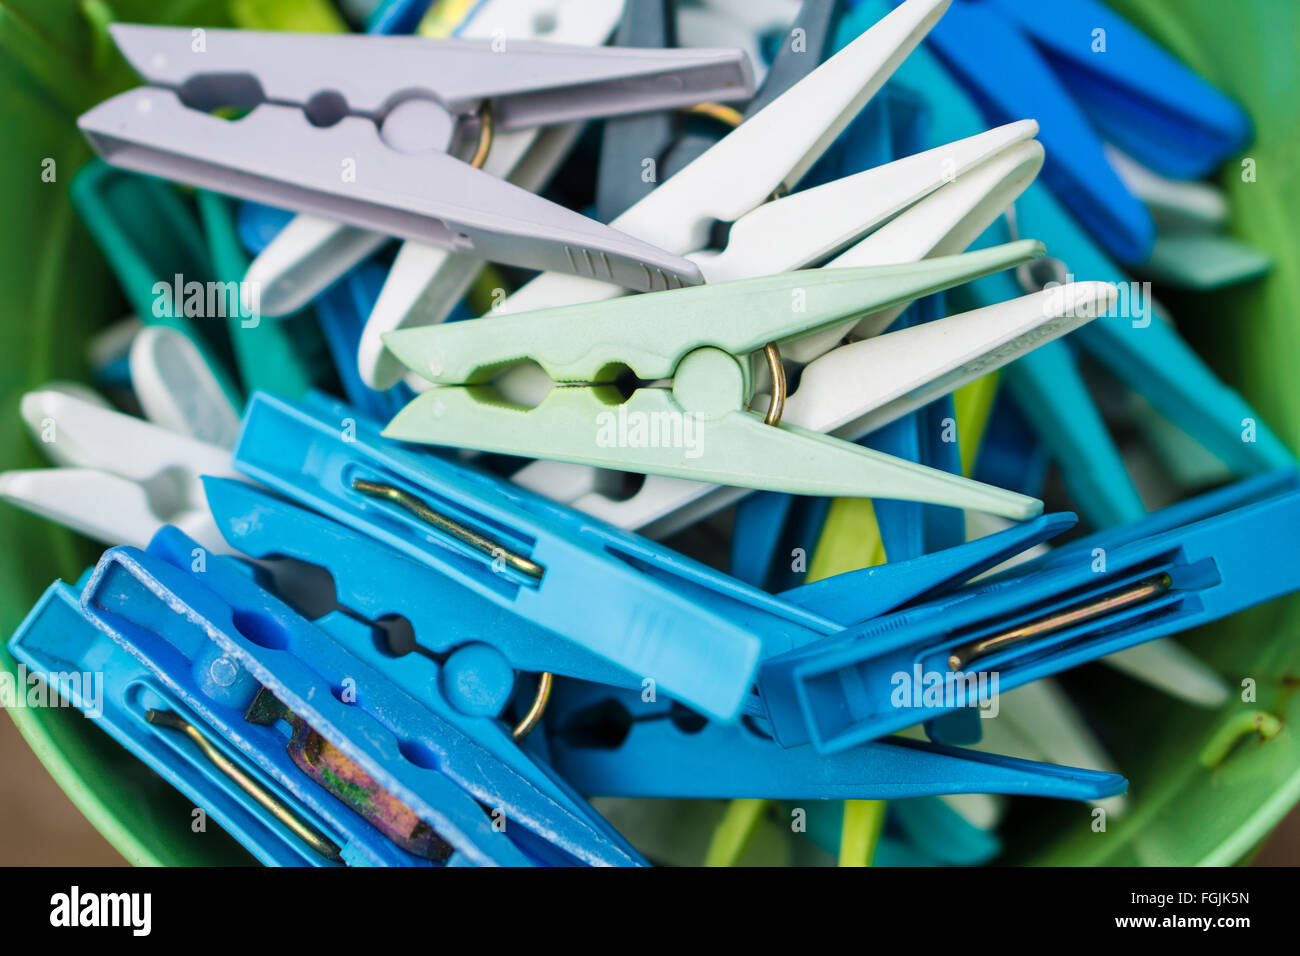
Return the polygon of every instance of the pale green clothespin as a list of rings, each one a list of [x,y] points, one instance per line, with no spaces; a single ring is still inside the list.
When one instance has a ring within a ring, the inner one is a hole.
[[[1041,502],[791,425],[775,426],[784,399],[779,344],[1028,261],[1044,253],[1040,242],[1023,241],[966,254],[895,266],[810,270],[528,313],[392,332],[384,338],[389,349],[418,375],[444,387],[430,389],[397,414],[384,433],[387,437],[800,494],[896,498],[972,509],[1023,520],[1041,512]],[[534,362],[558,385],[533,409],[512,402],[490,383],[507,368]],[[746,407],[755,394],[754,354],[765,349],[776,380],[771,416]],[[641,384],[672,378],[671,388],[637,387],[625,398],[615,382],[630,372]]]

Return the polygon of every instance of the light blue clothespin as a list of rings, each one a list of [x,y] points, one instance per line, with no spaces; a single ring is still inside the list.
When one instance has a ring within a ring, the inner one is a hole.
[[[972,704],[996,693],[1127,648],[1212,621],[1300,588],[1300,569],[1284,558],[1300,530],[1300,481],[1295,472],[1280,472],[1252,479],[1071,544],[947,596],[885,616],[832,638],[765,661],[758,678],[764,711],[778,740],[790,747],[811,741],[819,751],[834,752]]]
[[[1082,800],[1123,792],[1127,782],[1119,775],[1026,761],[896,737],[871,742],[831,755],[818,754],[810,745],[784,749],[750,720],[728,726],[711,721],[666,698],[648,701],[639,692],[565,680],[557,690],[545,719],[555,769],[586,796],[603,796],[796,799],[800,800],[889,799],[953,793],[1008,793]]]
[[[270,593],[235,559],[207,555],[181,532],[164,528],[146,552],[120,547],[104,554],[80,601],[95,625],[141,660],[184,711],[151,707],[143,714],[149,723],[213,748],[224,742],[242,768],[256,767],[306,811],[290,817],[271,811],[326,859],[387,864],[509,865],[554,864],[638,865],[643,862],[590,808],[518,749],[507,728],[484,714],[475,723],[462,714],[454,723],[443,716],[437,663],[422,657],[394,660],[378,650],[371,626],[345,614],[332,614],[314,625]],[[277,728],[285,723],[293,730],[288,740]],[[238,776],[212,760],[233,781]]]

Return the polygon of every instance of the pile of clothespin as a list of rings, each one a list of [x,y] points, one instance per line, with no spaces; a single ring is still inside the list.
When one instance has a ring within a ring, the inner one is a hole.
[[[1188,345],[1135,274],[1198,291],[1259,277],[1268,257],[1223,234],[1226,203],[1203,179],[1251,137],[1237,106],[1096,0],[888,0],[675,4],[668,0],[387,0],[369,14],[366,34],[297,33],[113,24],[110,37],[143,81],[82,114],[78,126],[100,157],[79,172],[72,198],[136,316],[92,343],[99,389],[59,382],[24,397],[21,413],[54,467],[0,474],[0,496],[109,546],[79,581],[53,583],[9,642],[9,650],[267,865],[734,863],[766,825],[789,860],[963,865],[995,859],[1012,797],[1051,797],[1122,815],[1128,781],[1058,674],[1100,660],[1145,692],[1218,708],[1230,695],[1226,679],[1169,637],[1300,588],[1300,562],[1280,559],[1300,536],[1300,481],[1292,453]],[[690,799],[707,801],[709,823],[688,850],[663,834],[696,819]],[[102,673],[102,700],[72,677]]]

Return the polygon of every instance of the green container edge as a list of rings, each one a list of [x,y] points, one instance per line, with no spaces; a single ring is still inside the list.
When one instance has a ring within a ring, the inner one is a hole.
[[[1217,712],[1198,711],[1109,674],[1097,675],[1085,692],[1091,698],[1127,696],[1121,726],[1098,728],[1133,782],[1131,811],[1097,833],[1087,806],[1039,801],[1004,858],[1007,862],[1055,865],[1228,865],[1245,859],[1300,797],[1300,739],[1293,729],[1300,641],[1300,601],[1289,598],[1188,636],[1187,643],[1235,684],[1248,677],[1256,682],[1256,702],[1232,702]],[[72,121],[79,111],[134,80],[104,41],[100,27],[106,19],[228,25],[222,3],[122,2],[108,15],[104,4],[0,0],[0,50],[11,53],[3,105],[6,127],[18,120],[35,133],[32,142],[11,142],[6,181],[17,184],[15,222],[34,210],[17,194],[31,187],[22,180],[50,156],[70,172],[89,157]],[[11,709],[10,717],[58,785],[127,861],[139,865],[231,864],[251,860],[239,846],[218,831],[196,841],[188,801],[72,709]],[[20,393],[54,376],[85,377],[79,355],[57,349],[58,334],[93,329],[113,317],[114,295],[89,302],[84,288],[111,288],[112,280],[69,208],[65,184],[70,176],[60,171],[53,210],[30,215],[31,230],[11,229],[7,261],[20,264],[1,280],[0,298],[30,312],[37,320],[4,341],[5,354],[35,357],[20,370],[0,369],[0,395],[4,396],[0,430],[5,468],[36,466],[40,461],[13,413]],[[1207,299],[1205,313],[1248,315],[1236,356],[1211,354],[1222,374],[1244,392],[1294,448],[1300,414],[1276,400],[1279,372],[1269,368],[1269,353],[1300,354],[1276,348],[1279,338],[1294,344],[1296,332],[1282,321],[1284,298],[1300,290],[1295,257],[1278,256],[1278,266],[1265,283]],[[1223,37],[1281,9],[1267,0],[1254,0],[1226,18],[1207,0],[1111,0],[1116,7],[1258,115],[1279,91],[1247,88],[1222,74],[1214,49],[1235,49]],[[11,633],[45,585],[57,575],[72,581],[94,556],[94,547],[64,531],[6,508],[0,514],[5,540],[26,543],[23,566],[0,572],[0,628]],[[1298,193],[1297,171],[1256,192],[1239,187],[1230,164],[1223,183],[1233,201],[1233,232],[1248,240],[1260,234],[1300,248],[1300,228],[1269,215],[1280,198]],[[1254,708],[1281,718],[1281,730],[1266,740],[1249,733],[1211,767],[1200,762],[1206,743]],[[1268,65],[1253,57],[1255,71],[1275,76],[1291,68],[1290,89],[1296,90],[1295,66],[1278,53],[1297,49],[1299,15],[1285,10],[1266,44]],[[1300,140],[1289,130],[1267,147],[1280,158]],[[71,295],[52,270],[77,271],[80,287]],[[1087,713],[1121,720],[1095,698]],[[1262,164],[1268,154],[1262,141],[1247,152]],[[0,649],[0,666],[15,675],[15,662]],[[1193,342],[1210,319],[1188,330]],[[46,38],[58,36],[67,45],[59,50]],[[40,56],[60,58],[57,69]]]

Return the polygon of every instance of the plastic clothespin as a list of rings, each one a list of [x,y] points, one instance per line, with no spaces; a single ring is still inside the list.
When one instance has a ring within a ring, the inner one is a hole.
[[[230,403],[238,405],[242,399],[224,363],[230,345],[207,333],[214,323],[195,323],[195,315],[207,315],[216,277],[195,214],[175,188],[150,178],[125,173],[99,162],[90,162],[77,173],[70,188],[70,199],[112,269],[133,311],[144,323],[173,327],[193,342]],[[227,311],[239,312],[238,301],[229,301],[222,288],[220,301],[212,303]]]
[[[238,477],[232,470],[229,450],[110,409],[102,404],[52,389],[24,395],[22,414],[36,437],[55,451],[56,468],[8,471],[0,475],[0,498],[108,544],[145,545],[163,524],[177,525],[217,552],[228,551],[214,525],[204,499],[200,478],[204,475]]]
[[[752,117],[609,224],[614,228],[679,254],[705,249],[717,223],[735,223],[776,195],[796,185],[943,13],[952,0],[908,0]],[[625,290],[611,283],[552,273],[539,276],[508,297],[494,315],[604,300],[622,295]],[[847,243],[858,233],[851,233],[839,240]],[[833,241],[822,253],[835,251]]]
[[[146,418],[155,425],[211,445],[229,447],[233,445],[239,429],[240,415],[223,393],[220,383],[191,339],[172,328],[156,325],[142,328],[132,342],[129,358],[131,384]]]
[[[239,470],[447,575],[480,596],[656,685],[710,716],[733,719],[749,691],[762,643],[747,622],[760,609],[801,634],[828,633],[834,627],[817,617],[772,602],[771,598],[657,545],[617,531],[472,468],[404,449],[380,438],[378,429],[347,407],[319,399],[299,408],[259,393],[250,403],[235,460]]]
[[[509,130],[664,107],[748,84],[744,55],[722,51],[603,51],[555,45],[513,44],[503,56],[486,44],[394,37],[208,31],[205,52],[195,54],[188,29],[114,25],[111,35],[129,61],[152,84],[116,96],[80,117],[79,125],[103,157],[118,165],[347,222],[362,227],[518,265],[596,276],[640,289],[671,288],[700,281],[697,269],[676,257],[512,186],[455,157],[458,136],[473,126],[480,148],[494,129]],[[252,106],[252,111],[233,123],[213,116],[196,107]],[[393,101],[393,93],[409,89],[410,76],[432,77],[426,94]],[[673,76],[673,90],[664,92],[662,77]],[[249,78],[233,84],[221,78],[233,75]]]
[[[164,529],[148,552],[119,547],[106,552],[82,593],[82,607],[100,629],[131,651],[184,706],[186,713],[149,711],[151,722],[193,739],[196,733],[235,752],[239,768],[253,766],[307,812],[296,815],[296,830],[314,829],[313,848],[326,857],[351,862],[406,864],[428,862],[523,865],[534,863],[640,864],[641,858],[560,784],[541,771],[520,773],[528,758],[518,750],[507,729],[485,719],[480,733],[469,735],[441,717],[417,695],[428,694],[432,668],[417,676],[421,659],[384,666],[369,628],[341,615],[325,629],[306,620],[257,583],[237,561],[212,555],[200,574],[190,570],[195,542],[173,529]],[[516,833],[495,828],[484,804],[508,815]],[[508,770],[501,757],[503,745],[519,758]],[[288,741],[274,725],[286,721],[294,732]],[[356,688],[354,699],[345,700],[348,685]]]
[[[450,708],[448,715],[499,716],[515,691],[515,672],[548,673],[618,686],[639,688],[641,679],[575,643],[557,639],[553,633],[466,588],[449,577],[369,536],[245,483],[213,478],[203,482],[215,523],[231,547],[271,568],[279,559],[290,559],[325,569],[333,580],[337,602],[344,612],[376,625],[399,616],[411,625],[415,644],[441,658],[438,686]],[[314,595],[308,594],[300,605],[310,605]]]
[[[1076,283],[1046,292],[841,346],[804,367],[797,390],[787,399],[783,419],[805,429],[855,440],[1006,364],[1029,350],[1068,332],[1108,309],[1115,300],[1116,289],[1102,283]],[[609,496],[600,488],[575,481],[563,495],[573,506],[623,527],[638,528],[651,537],[663,537],[742,498],[747,490],[649,475],[637,493],[624,500]],[[551,493],[555,489],[544,463],[533,463],[514,475],[514,482]]]
[[[243,250],[235,211],[227,199],[210,192],[199,191],[197,198],[200,216],[214,270],[223,282],[240,289],[240,314],[228,316],[227,325],[241,379],[247,391],[265,390],[296,398],[317,384],[328,361],[321,335],[310,316],[297,316],[287,322],[264,322],[261,287],[249,284],[245,277],[249,259]]]
[[[213,764],[203,754],[207,748],[224,757],[221,742],[201,735],[204,744],[188,743],[174,730],[150,723],[145,716],[151,709],[183,717],[201,736],[200,723],[128,648],[116,643],[82,612],[79,591],[57,581],[44,594],[8,642],[9,653],[33,673],[39,674],[76,708],[210,816],[214,822],[266,866],[322,866],[332,862],[259,805],[253,803],[232,777],[209,771]],[[279,796],[277,806],[289,806]]]
[[[1022,518],[1038,513],[1041,503],[823,438],[803,428],[772,428],[744,407],[754,391],[747,357],[766,343],[778,343],[1028,260],[1042,250],[1031,243],[908,265],[858,270],[838,269],[793,273],[520,316],[393,333],[385,341],[406,365],[430,380],[456,386],[433,389],[416,399],[384,431],[388,437],[564,460],[624,470],[799,493],[902,498],[972,508]],[[507,406],[490,385],[479,385],[508,364],[534,359],[553,380],[599,384],[556,387],[536,409]],[[612,384],[615,371],[625,367],[644,382],[674,376],[672,390],[639,387],[623,402]],[[586,343],[581,353],[574,353],[573,342]]]
[[[1275,559],[1300,530],[1300,492],[1295,472],[1286,472],[1234,486],[1167,509],[1135,523],[1085,538],[936,601],[912,606],[820,643],[764,662],[757,683],[774,733],[784,746],[811,742],[821,752],[833,752],[954,710],[988,693],[975,681],[996,673],[999,692],[1121,650],[1205,623],[1300,588],[1297,569]],[[1105,551],[1105,571],[1098,571],[1096,548]]]
[[[710,279],[784,270],[813,259],[837,243],[885,222],[889,223],[829,263],[831,267],[896,263],[962,250],[1029,183],[1041,163],[1041,148],[1030,140],[1037,125],[1027,121],[983,133],[770,203],[744,218],[732,231],[732,242],[720,257],[700,261]],[[631,499],[612,501],[593,493],[596,480],[575,475],[570,465],[560,483],[553,463],[539,462],[517,473],[514,480],[551,495],[568,486],[584,496],[565,500],[623,526],[637,528],[656,522],[650,535],[661,536],[706,513],[695,509],[675,521],[672,513],[694,499],[682,484],[652,477]],[[806,361],[829,350],[854,323],[785,344],[782,355]],[[896,306],[858,322],[860,334],[874,334],[890,324],[902,309]],[[945,185],[944,169],[961,171],[958,181]],[[741,228],[753,219],[753,228]]]
[[[653,190],[659,182],[672,177],[714,145],[719,137],[686,128],[680,113],[661,113],[606,121],[603,133],[596,192],[598,218],[609,223]],[[735,118],[742,122],[754,116],[824,60],[836,16],[837,0],[805,0],[786,32],[756,94]],[[672,47],[675,43],[675,4],[667,0],[634,0],[625,6],[624,16],[615,39],[616,45]],[[653,176],[644,176],[646,159],[654,160]]]
[[[957,793],[1006,793],[1092,801],[1125,791],[1128,782],[1116,774],[1062,767],[894,737],[868,743],[831,755],[821,755],[808,746],[784,749],[749,721],[727,726],[712,722],[668,699],[645,702],[639,692],[565,680],[557,689],[545,719],[553,765],[582,794],[592,796],[803,799],[887,799]]]
[[[1099,242],[1124,263],[1143,262],[1150,254],[1156,230],[1147,209],[1125,186],[1103,153],[1103,137],[1164,174],[1190,178],[1202,177],[1245,142],[1250,128],[1241,110],[1116,14],[1091,0],[1055,5],[1049,10],[1023,0],[961,1],[931,36],[931,42],[955,74],[975,91],[991,120],[1029,115],[1051,120],[1042,137],[1049,156],[1045,180]]]

